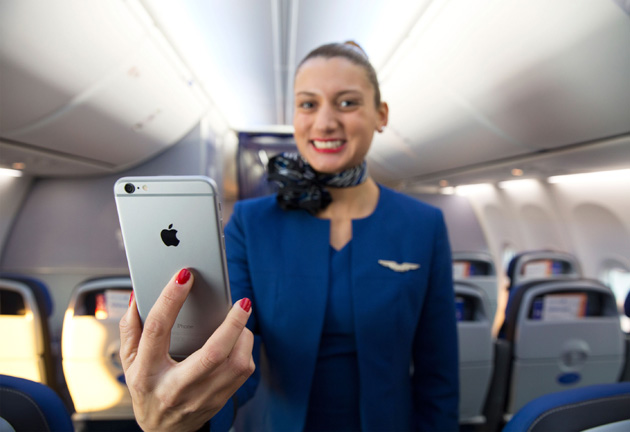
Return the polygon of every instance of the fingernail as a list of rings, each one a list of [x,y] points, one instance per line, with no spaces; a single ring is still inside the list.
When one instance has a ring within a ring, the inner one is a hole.
[[[130,307],[132,303],[134,298],[134,292],[132,291],[130,296],[129,305]]]
[[[251,308],[251,300],[247,298],[244,298],[239,301],[240,308],[241,307],[245,312],[249,312]]]
[[[190,279],[191,273],[188,269],[182,269],[179,273],[176,279],[176,283],[180,285],[184,284]]]

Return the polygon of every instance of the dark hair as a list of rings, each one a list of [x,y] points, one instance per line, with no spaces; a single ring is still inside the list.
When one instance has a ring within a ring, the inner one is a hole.
[[[374,89],[374,97],[375,105],[378,109],[381,103],[380,88],[375,70],[369,61],[367,56],[363,49],[358,44],[353,41],[347,41],[343,43],[332,43],[323,45],[316,48],[307,54],[301,61],[296,69],[296,76],[303,64],[310,59],[318,57],[322,57],[327,59],[337,57],[345,58],[355,64],[362,67],[365,71],[370,82]]]

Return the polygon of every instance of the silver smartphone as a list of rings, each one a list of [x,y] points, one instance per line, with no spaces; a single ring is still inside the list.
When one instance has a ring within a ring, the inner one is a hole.
[[[114,187],[115,198],[129,269],[138,310],[143,323],[162,290],[171,277],[183,268],[188,268],[194,274],[194,285],[176,320],[171,333],[170,354],[174,359],[182,359],[201,347],[212,333],[223,321],[231,306],[231,302],[223,233],[220,203],[215,182],[210,178],[202,176],[158,176],[154,177],[125,177],[118,180]]]

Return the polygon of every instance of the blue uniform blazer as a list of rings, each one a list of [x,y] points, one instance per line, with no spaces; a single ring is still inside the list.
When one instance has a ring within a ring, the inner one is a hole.
[[[459,392],[457,338],[450,248],[445,224],[440,210],[380,185],[379,202],[373,214],[366,218],[354,220],[351,250],[352,299],[354,311],[360,387],[360,412],[363,431],[454,431],[458,429],[458,400]],[[314,217],[302,210],[284,211],[277,204],[274,196],[236,202],[232,217],[225,230],[229,273],[233,301],[247,296],[253,302],[253,312],[248,325],[264,344],[269,362],[268,383],[270,401],[261,430],[278,431],[299,431],[303,429],[324,320],[329,279],[329,221]],[[258,371],[237,393],[239,405],[250,398],[260,377]],[[233,415],[233,406],[230,402],[213,420],[214,425],[229,424]],[[395,271],[383,261],[414,264],[405,271]]]

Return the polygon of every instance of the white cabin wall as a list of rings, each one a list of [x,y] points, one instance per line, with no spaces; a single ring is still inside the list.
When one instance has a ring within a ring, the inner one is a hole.
[[[630,271],[630,178],[613,184],[604,184],[596,182],[588,182],[577,184],[556,184],[552,186],[558,199],[557,201],[571,236],[574,240],[575,252],[581,260],[584,274],[588,277],[599,278],[608,261],[617,261]]]
[[[432,205],[441,209],[447,226],[449,240],[452,252],[460,252],[479,251],[488,252],[488,247],[487,242],[478,220],[469,202],[465,198],[451,195],[425,194],[409,192],[408,194],[428,204]]]
[[[577,255],[581,262],[584,276],[594,278],[599,277],[604,261],[613,259],[629,264],[630,256],[630,200],[628,196],[630,180],[613,184],[604,184],[592,182],[573,184],[549,184],[538,182],[525,189],[505,190],[489,185],[467,194],[468,198],[484,229],[493,256],[500,262],[509,245],[516,252],[526,250],[551,248],[566,251]]]
[[[515,190],[503,189],[490,185],[481,185],[472,190],[465,191],[467,196],[477,215],[484,230],[491,252],[495,258],[497,268],[505,268],[511,252],[535,249],[547,249],[568,250],[572,249],[571,240],[556,206],[552,190],[545,184],[538,182],[532,182],[526,188]]]
[[[555,249],[574,254],[581,264],[583,276],[607,282],[605,270],[614,267],[630,272],[630,179],[614,182],[601,183],[590,180],[581,183],[553,184],[535,180],[522,189],[504,189],[491,185],[481,185],[468,190],[466,194],[480,222],[498,270],[503,269],[503,279],[500,283],[499,311],[506,300],[504,289],[509,282],[504,274],[510,255],[521,251],[540,249]],[[619,304],[630,290],[630,276],[626,287],[614,287]],[[497,321],[503,319],[497,314]]]
[[[32,181],[31,177],[10,177],[0,176],[0,261],[1,261],[6,241],[16,216],[17,215],[30,188]]]
[[[0,271],[12,272],[37,278],[47,285],[53,298],[54,310],[49,323],[53,341],[59,341],[65,311],[74,288],[83,281],[98,276],[128,274],[128,270],[114,201],[113,186],[117,179],[124,176],[141,175],[212,175],[221,188],[222,164],[221,148],[216,145],[216,138],[202,126],[198,125],[177,144],[153,159],[133,169],[111,175],[76,178],[44,178],[34,180],[7,238],[4,251],[0,261]],[[13,195],[20,198],[16,187]]]

